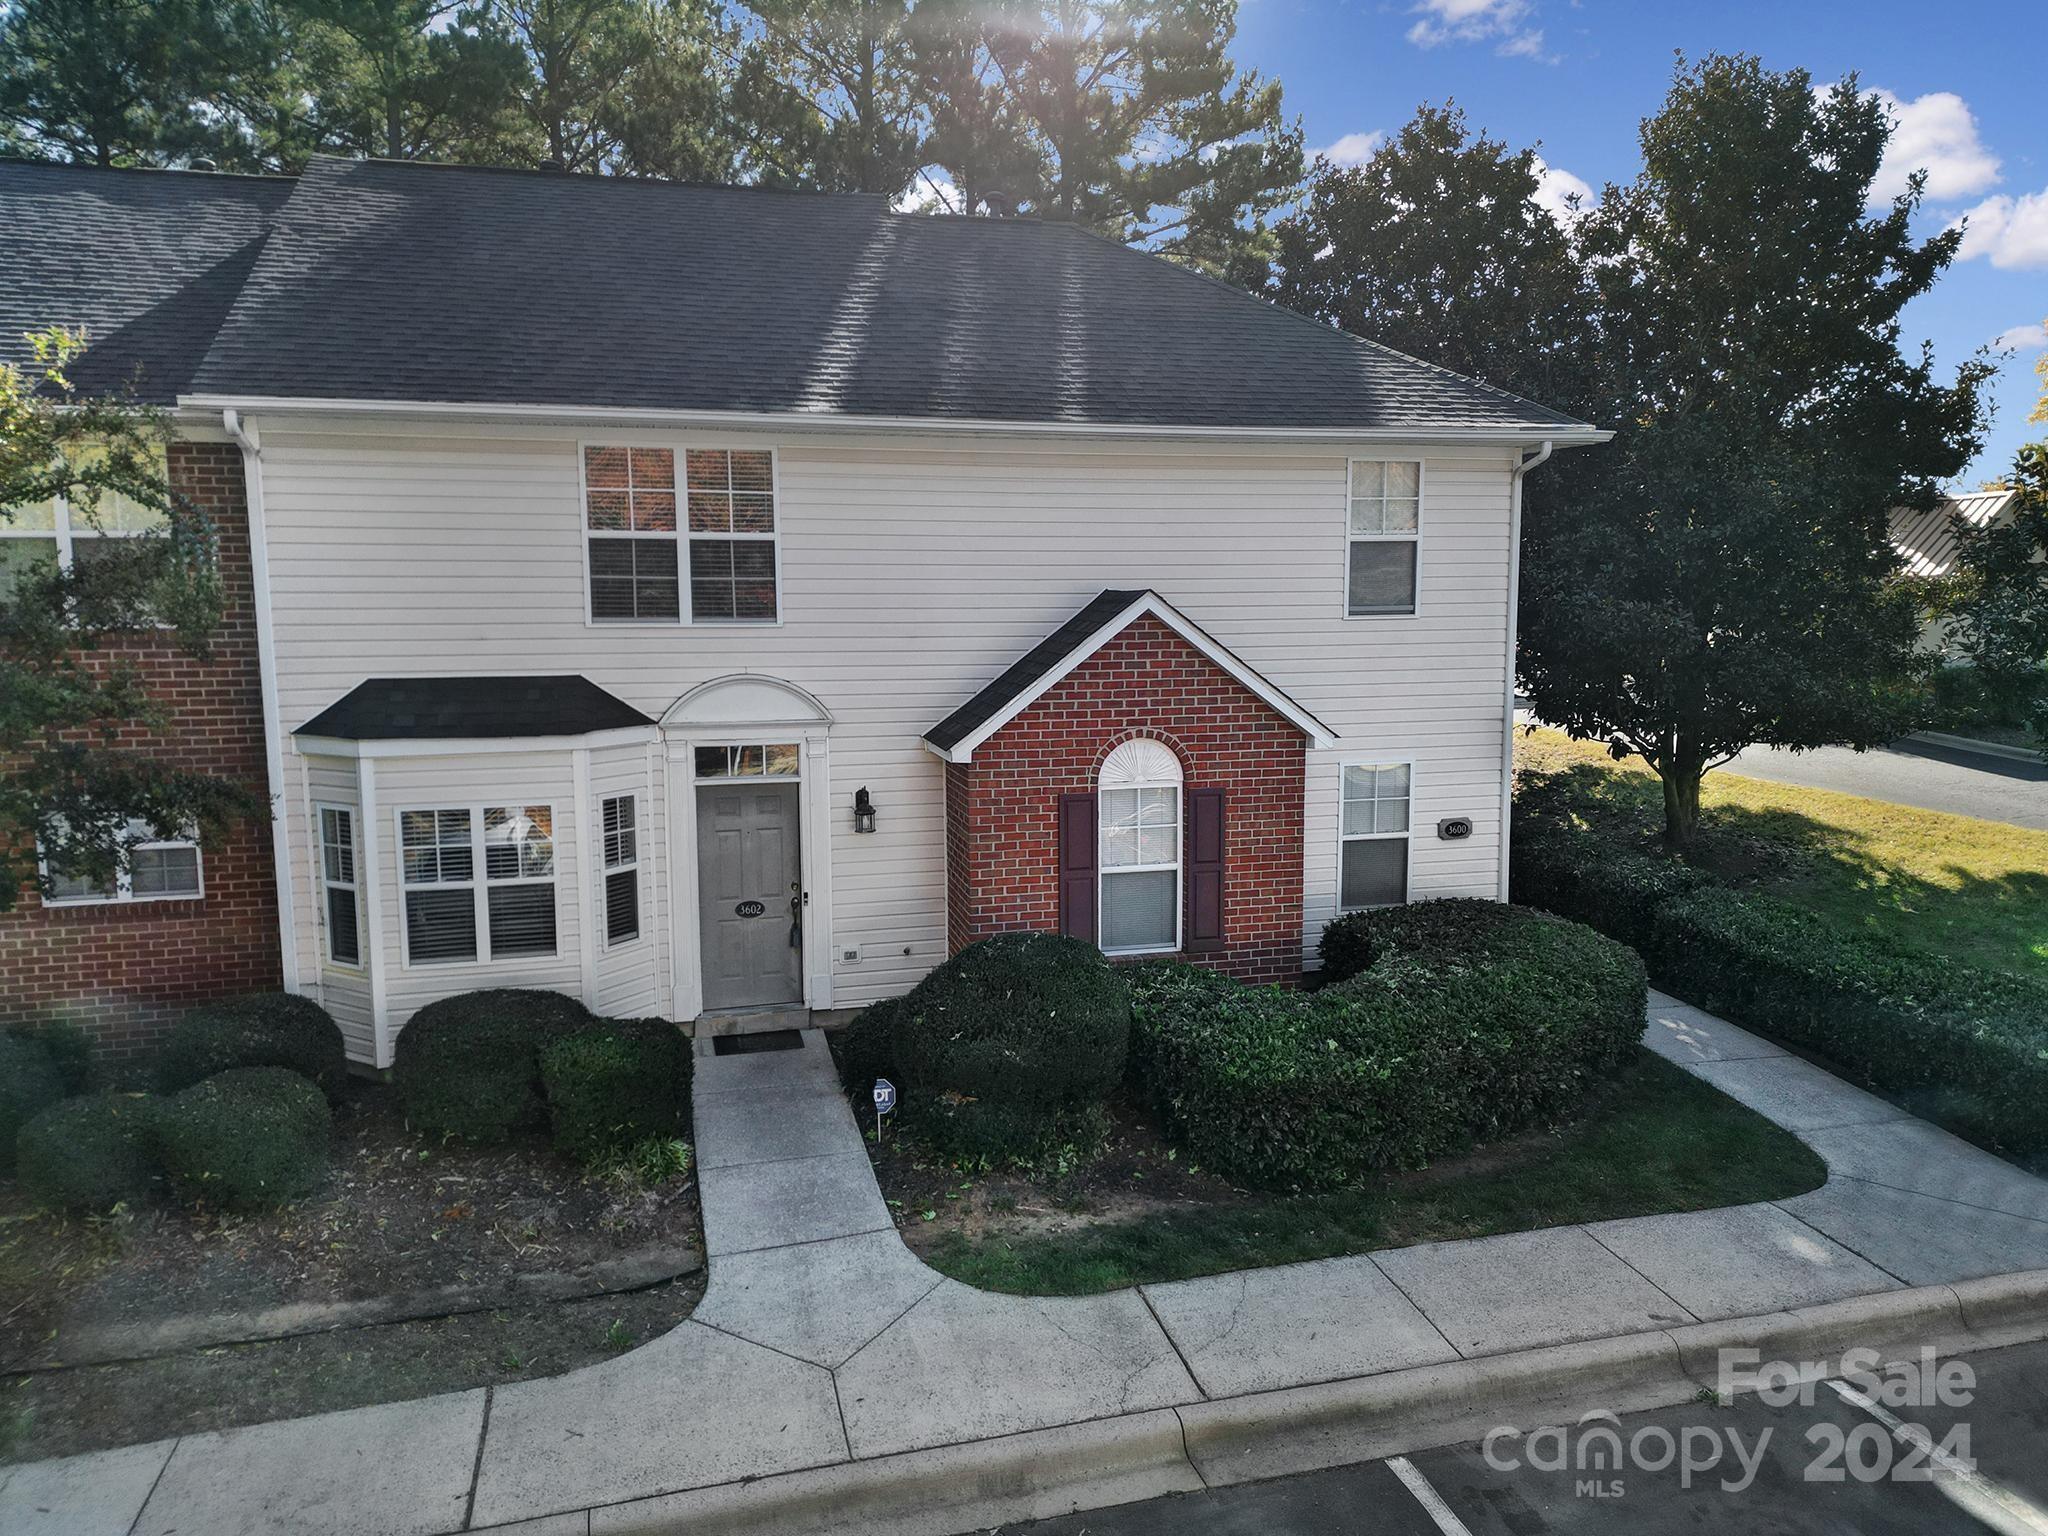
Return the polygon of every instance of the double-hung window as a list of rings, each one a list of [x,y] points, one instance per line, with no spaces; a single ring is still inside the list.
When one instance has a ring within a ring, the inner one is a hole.
[[[603,798],[601,804],[604,880],[604,932],[607,949],[630,943],[640,937],[639,868],[640,857],[637,800],[633,795]]]
[[[352,807],[318,806],[324,914],[328,960],[336,965],[355,966],[361,963],[360,917],[355,828],[356,812]]]
[[[189,837],[163,837],[145,823],[132,819],[125,828],[123,856],[115,873],[104,880],[73,872],[46,860],[43,868],[49,882],[43,899],[46,905],[81,905],[119,902],[195,899],[203,895],[201,856],[196,840]]]
[[[554,955],[557,951],[555,868],[552,808],[543,804],[401,810],[398,815],[405,907],[406,958],[409,965]]]
[[[1406,763],[1350,764],[1342,768],[1340,906],[1345,911],[1399,904],[1407,901],[1411,828],[1412,768]]]
[[[773,622],[779,617],[776,486],[773,451],[693,448],[683,455],[683,479],[679,484],[675,449],[588,444],[583,450],[582,471],[589,574],[589,611],[592,622]]]
[[[159,532],[168,524],[165,514],[114,491],[104,491],[90,510],[63,497],[10,509],[0,517],[0,603],[9,600],[21,584],[61,570],[69,571],[92,561],[116,539]]]
[[[1409,615],[1417,611],[1422,472],[1420,460],[1352,460],[1350,466],[1347,553],[1347,613],[1350,617]]]
[[[1182,768],[1176,755],[1161,742],[1141,738],[1122,744],[1103,762],[1098,789],[1100,888],[1100,948],[1112,955],[1175,951],[1180,948],[1182,848]]]

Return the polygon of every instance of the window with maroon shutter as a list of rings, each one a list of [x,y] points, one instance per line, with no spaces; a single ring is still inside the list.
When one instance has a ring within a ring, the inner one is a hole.
[[[1092,794],[1062,794],[1059,805],[1059,909],[1061,934],[1094,943],[1097,939],[1097,797]]]
[[[1199,788],[1188,791],[1187,916],[1186,949],[1191,952],[1212,952],[1223,948],[1225,814],[1223,789]]]

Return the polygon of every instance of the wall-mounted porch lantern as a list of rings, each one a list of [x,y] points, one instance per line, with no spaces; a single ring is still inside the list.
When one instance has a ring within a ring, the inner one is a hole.
[[[873,834],[876,829],[876,810],[868,790],[864,785],[856,793],[853,810],[854,829],[857,834]]]

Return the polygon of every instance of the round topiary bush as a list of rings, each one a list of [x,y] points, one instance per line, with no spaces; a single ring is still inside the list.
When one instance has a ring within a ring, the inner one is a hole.
[[[18,1140],[18,1175],[25,1190],[46,1208],[100,1213],[120,1203],[137,1204],[151,1197],[157,1189],[160,1166],[155,1139],[156,1101],[139,1094],[105,1094],[68,1099],[45,1108],[21,1128]]]
[[[22,1127],[39,1112],[65,1098],[65,1080],[42,1041],[25,1035],[0,1032],[0,1173],[10,1172],[14,1168],[18,1135]]]
[[[490,989],[439,1000],[417,1011],[397,1038],[394,1079],[409,1119],[423,1130],[479,1142],[501,1141],[521,1126],[543,1123],[545,1108],[540,1069],[541,1052],[549,1045],[593,1023],[592,1016],[579,1002],[562,994],[538,990]]]
[[[46,1015],[8,1027],[7,1034],[32,1040],[44,1048],[58,1072],[67,1094],[74,1095],[86,1092],[98,1080],[96,1053],[92,1040],[79,1025],[61,1017]]]
[[[345,1047],[339,1028],[324,1008],[309,998],[278,992],[235,997],[206,1004],[188,1011],[168,1033],[158,1057],[157,1078],[161,1090],[170,1094],[228,1070],[262,1066],[283,1067],[316,1082],[331,1102],[338,1099],[347,1077]]]
[[[1122,1077],[1128,1048],[1131,1006],[1127,982],[1093,944],[1045,933],[996,936],[969,946],[929,974],[907,997],[894,1022],[890,1052],[898,1068],[904,1120],[937,1150],[951,1155],[986,1159],[1035,1157],[1066,1142],[1091,1142],[1101,1135],[1106,1101]]]
[[[660,1019],[604,1019],[557,1040],[541,1049],[541,1070],[556,1150],[586,1165],[604,1163],[649,1138],[674,1138],[686,1127],[692,1062],[689,1041],[675,1025]]]
[[[181,1188],[208,1203],[244,1210],[272,1207],[310,1193],[319,1185],[327,1167],[332,1122],[326,1100],[312,1080],[282,1067],[262,1066],[225,1071],[160,1102],[156,1132],[165,1167]]]

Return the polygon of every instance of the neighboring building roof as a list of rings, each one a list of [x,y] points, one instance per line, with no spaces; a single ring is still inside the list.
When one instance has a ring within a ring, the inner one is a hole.
[[[1958,517],[1969,527],[1981,530],[2010,521],[2018,492],[2010,488],[1946,498],[1931,510],[1895,508],[1890,513],[1889,534],[1910,575],[1926,577],[1946,576],[1953,569],[1959,550],[1954,519]]]
[[[654,724],[654,720],[580,675],[539,676],[380,678],[367,680],[296,730],[294,734],[343,740],[426,740],[570,736]]]
[[[1312,745],[1325,749],[1336,744],[1336,733],[1151,590],[1104,590],[955,711],[924,734],[926,748],[948,762],[970,762],[973,751],[1109,641],[1146,613],[1156,617],[1311,739]]]
[[[319,157],[308,166],[194,384],[195,396],[541,406],[1006,423],[1275,429],[1501,431],[1527,436],[1589,434],[1585,423],[1294,314],[1168,262],[1054,222],[894,213],[882,198]]]
[[[27,362],[23,333],[57,324],[86,329],[89,346],[70,374],[80,392],[97,395],[133,385],[138,399],[167,405],[185,390],[255,262],[271,218],[293,189],[290,179],[166,171],[120,170],[0,160],[0,361]]]

